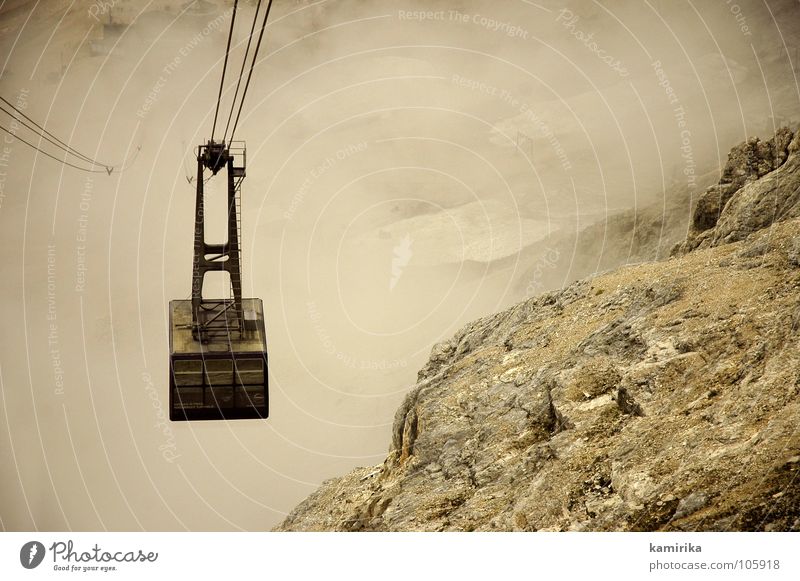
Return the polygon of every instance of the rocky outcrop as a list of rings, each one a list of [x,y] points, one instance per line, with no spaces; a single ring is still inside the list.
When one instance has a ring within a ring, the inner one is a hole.
[[[754,137],[737,146],[730,152],[719,183],[710,187],[698,198],[693,211],[691,229],[685,242],[675,252],[680,253],[743,239],[748,235],[775,222],[800,215],[800,159],[795,155],[800,147],[800,132],[793,132],[788,128],[780,128],[772,139],[764,141]]]
[[[329,481],[295,509],[277,529],[286,530],[800,530],[800,220],[797,213],[798,137],[790,132],[766,143],[748,142],[733,151],[722,180],[733,187],[716,220],[698,203],[693,233],[674,258],[627,267],[537,297],[468,325],[448,341],[438,344],[395,417],[390,451],[384,462]]]

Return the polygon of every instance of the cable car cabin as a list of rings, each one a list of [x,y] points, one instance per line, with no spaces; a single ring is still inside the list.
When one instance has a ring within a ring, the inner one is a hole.
[[[198,171],[197,175],[191,299],[170,301],[170,390],[169,395],[170,419],[174,421],[208,420],[263,419],[268,417],[267,355],[263,307],[261,299],[242,297],[241,267],[240,195],[242,182],[245,177],[246,150],[242,142],[217,143],[212,139],[197,149]],[[207,216],[204,209],[204,172],[209,169],[214,177],[224,168],[227,175],[227,239],[219,244],[206,241],[205,230]],[[230,280],[230,296],[226,298],[208,298],[203,294],[205,275],[212,272],[227,274]]]
[[[192,334],[192,300],[170,300],[170,390],[169,397],[170,419],[174,421],[236,419],[262,419],[268,417],[268,392],[267,355],[262,301],[258,299],[242,299],[244,319],[244,332],[226,329],[229,317],[225,311],[230,309],[230,303],[223,301],[204,301],[203,314],[209,322],[215,318],[222,322],[216,333],[209,332],[205,342],[197,341]]]
[[[267,357],[263,306],[261,299],[242,297],[241,210],[241,185],[246,176],[246,147],[244,142],[234,138],[272,4],[270,0],[265,9],[259,36],[237,108],[237,97],[261,3],[256,9],[231,108],[220,140],[215,139],[218,120],[224,120],[219,116],[238,2],[234,2],[210,140],[196,148],[197,169],[193,245],[191,299],[170,301],[170,361],[169,400],[171,420],[263,419],[268,417]],[[210,171],[209,180],[222,172],[227,181],[227,210],[214,217],[205,211],[204,173]],[[211,273],[229,278],[230,290],[226,299],[204,294],[205,275]],[[206,220],[225,218],[227,234],[224,241],[212,243],[206,239]]]

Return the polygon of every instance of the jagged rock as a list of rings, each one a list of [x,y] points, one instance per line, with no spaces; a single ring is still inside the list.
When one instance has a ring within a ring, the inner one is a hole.
[[[763,203],[796,208],[797,134],[789,145],[783,132],[771,143],[749,142],[730,159],[723,176],[742,182],[697,250],[687,249],[665,261],[625,267],[527,301],[468,325],[449,340],[439,344],[395,416],[390,452],[384,462],[326,482],[287,517],[277,530],[778,530],[800,530],[800,331],[798,247],[800,219],[793,211],[763,212]]]
[[[673,255],[743,239],[750,234],[775,222],[800,215],[800,158],[795,154],[800,147],[800,132],[785,127],[778,130],[770,140],[762,141],[754,137],[733,148],[729,155],[719,183],[710,187],[698,198],[693,211],[690,230],[686,240],[675,248]]]
[[[782,220],[800,216],[800,158],[794,156],[791,161],[782,166],[772,174],[757,181],[746,185],[736,193],[727,204],[714,231],[711,241],[711,245],[741,240],[756,231]]]
[[[731,183],[721,183],[709,187],[698,199],[692,215],[692,224],[693,230],[697,233],[703,232],[712,228],[716,225],[723,208],[734,194],[742,186]]]
[[[777,130],[775,136],[766,141],[762,141],[757,137],[753,137],[732,149],[728,156],[727,162],[722,172],[720,183],[732,183],[740,187],[747,181],[757,179],[778,168],[785,162],[788,156],[788,149],[794,133],[787,127],[783,127]]]
[[[640,406],[626,388],[620,387],[617,392],[616,399],[617,404],[622,413],[630,415],[640,416],[644,415]]]

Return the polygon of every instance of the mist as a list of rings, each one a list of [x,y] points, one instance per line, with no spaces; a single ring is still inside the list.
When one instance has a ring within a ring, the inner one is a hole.
[[[800,10],[793,0],[720,2],[561,2],[276,0],[235,137],[247,142],[247,175],[242,188],[244,295],[264,300],[269,357],[270,417],[264,421],[172,423],[168,415],[168,302],[190,294],[195,161],[193,150],[210,137],[232,2],[7,0],[0,5],[0,95],[75,148],[116,169],[89,174],[49,159],[18,140],[39,141],[5,115],[0,171],[0,234],[3,243],[0,360],[0,525],[5,530],[267,530],[324,480],[383,460],[394,414],[435,343],[448,338],[464,324],[573,279],[574,250],[560,251],[547,264],[547,284],[528,284],[534,258],[529,250],[634,208],[667,207],[672,191],[702,192],[702,177],[719,171],[731,146],[752,136],[769,137],[778,125],[800,121]],[[240,7],[221,109],[227,116],[253,12],[253,2]],[[210,207],[222,212],[223,174],[209,182]]]

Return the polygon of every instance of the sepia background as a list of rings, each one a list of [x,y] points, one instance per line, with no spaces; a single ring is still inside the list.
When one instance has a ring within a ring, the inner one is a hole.
[[[248,175],[242,190],[244,294],[264,300],[270,362],[270,419],[263,421],[176,423],[168,422],[168,300],[188,297],[190,289],[196,148],[210,133],[233,2],[147,0],[6,0],[0,3],[0,95],[75,148],[115,168],[90,174],[45,157],[19,140],[38,141],[3,113],[0,158],[0,310],[0,528],[7,530],[257,530],[270,528],[326,479],[384,459],[394,412],[436,343],[474,319],[568,282],[625,263],[666,256],[687,229],[691,198],[717,179],[730,147],[753,135],[770,137],[778,125],[800,122],[800,7],[794,0],[687,1],[492,1],[276,0],[237,136],[248,143]],[[254,2],[243,2],[233,40],[232,63],[241,62]],[[622,238],[613,225],[630,212],[655,218]],[[211,179],[209,211],[222,217],[225,185]],[[658,240],[657,257],[638,254],[640,237]]]

